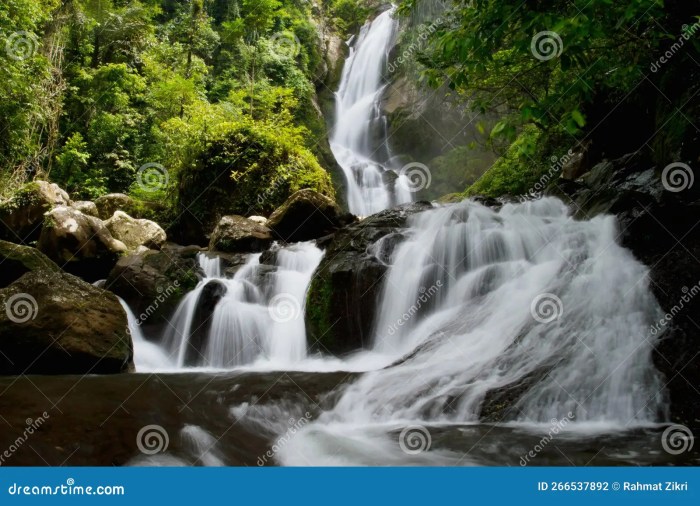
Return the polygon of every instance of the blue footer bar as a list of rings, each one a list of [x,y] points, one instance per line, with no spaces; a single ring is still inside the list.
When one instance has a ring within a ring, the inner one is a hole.
[[[200,504],[204,501],[223,500],[226,504],[323,505],[378,504],[387,505],[472,504],[481,500],[494,504],[504,504],[509,501],[536,501],[540,504],[596,504],[700,504],[700,468],[553,468],[264,468],[4,468],[0,470],[0,504],[78,504],[94,502],[120,504],[141,504],[152,501],[156,504]]]

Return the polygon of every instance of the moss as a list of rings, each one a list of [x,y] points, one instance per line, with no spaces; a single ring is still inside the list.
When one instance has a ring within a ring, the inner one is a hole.
[[[331,310],[333,290],[332,285],[327,273],[323,272],[318,272],[312,282],[307,295],[306,317],[313,339],[323,347],[327,349],[334,349],[333,343],[334,337],[332,331],[332,324],[329,317]]]

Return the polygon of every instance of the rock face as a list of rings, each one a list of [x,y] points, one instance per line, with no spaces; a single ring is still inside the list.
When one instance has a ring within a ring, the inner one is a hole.
[[[8,375],[29,374],[101,374],[125,372],[133,367],[133,347],[128,332],[126,316],[117,298],[112,294],[89,284],[69,274],[44,270],[27,273],[6,288],[0,289],[0,306],[5,307],[6,311],[0,311],[0,374]]]
[[[317,270],[309,290],[307,301],[307,335],[312,347],[328,353],[341,354],[368,346],[373,323],[377,309],[377,302],[384,274],[388,268],[387,261],[396,246],[402,239],[402,230],[406,225],[407,216],[433,207],[428,203],[420,202],[384,211],[342,229],[331,238],[318,245],[327,250]]]
[[[671,318],[650,328],[650,339],[661,337],[654,356],[655,365],[666,376],[671,405],[671,416],[674,421],[696,427],[700,419],[700,405],[697,401],[697,387],[700,383],[700,333],[697,320],[700,309],[700,237],[696,227],[700,219],[700,201],[697,188],[691,187],[679,192],[666,191],[652,163],[631,154],[616,160],[599,163],[579,180],[558,182],[549,192],[572,202],[577,216],[584,218],[601,213],[617,213],[622,244],[631,250],[638,259],[650,268],[650,287],[663,309]]]
[[[152,221],[144,219],[135,219],[121,211],[116,211],[109,220],[105,221],[105,225],[114,238],[122,242],[131,250],[135,250],[140,246],[144,246],[151,249],[159,249],[166,241],[167,237],[165,231],[156,223]]]
[[[67,206],[71,204],[68,194],[56,185],[45,181],[34,181],[23,186],[10,200],[0,203],[0,239],[6,240],[17,243],[26,243],[38,239],[44,218],[44,214],[55,206]]]
[[[295,193],[279,208],[270,216],[267,225],[274,233],[276,237],[288,242],[296,242],[320,238],[334,231],[344,223],[344,219],[341,209],[333,200],[310,189],[304,189]]]
[[[159,327],[165,325],[171,313],[185,294],[194,288],[203,274],[196,259],[200,248],[196,246],[187,247],[165,244],[160,251],[149,250],[122,257],[110,273],[104,288],[115,293],[126,301],[145,325]]]
[[[107,220],[113,216],[114,212],[118,210],[133,214],[134,202],[132,198],[124,194],[114,193],[98,197],[94,202],[97,208],[100,219]]]
[[[97,218],[86,215],[75,209],[64,206],[57,206],[46,214],[38,244],[38,248],[65,270],[91,282],[105,278],[117,261],[120,255],[127,251],[126,245],[120,241],[114,239],[102,221]]]
[[[243,252],[251,252],[262,251],[271,245],[273,238],[271,230],[267,227],[242,216],[232,215],[221,218],[211,237],[209,246],[210,250],[213,250],[232,253]]]
[[[52,261],[37,249],[0,240],[0,288],[6,287],[21,277],[25,273],[43,269],[54,272],[59,272],[60,268]]]

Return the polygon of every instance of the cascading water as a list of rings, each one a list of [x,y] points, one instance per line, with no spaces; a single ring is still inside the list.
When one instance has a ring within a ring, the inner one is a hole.
[[[426,453],[418,462],[409,458],[387,436],[390,431],[411,424],[478,424],[486,392],[516,384],[522,389],[506,419],[517,424],[541,424],[571,416],[574,427],[623,428],[648,424],[666,418],[663,383],[651,360],[654,341],[649,329],[660,310],[648,287],[647,269],[616,243],[616,222],[613,216],[598,217],[590,221],[573,221],[562,201],[550,198],[517,205],[507,204],[498,212],[471,201],[413,215],[408,239],[397,248],[383,289],[374,336],[374,350],[397,357],[397,365],[365,374],[345,391],[335,406],[303,430],[282,453],[280,460],[286,464],[352,464],[430,462],[457,463],[457,459],[437,451]]]
[[[305,296],[311,277],[324,253],[312,243],[300,243],[274,250],[275,265],[260,264],[261,253],[250,255],[246,263],[230,278],[223,276],[220,259],[200,253],[199,262],[206,276],[194,290],[187,294],[175,312],[171,327],[166,334],[164,341],[178,367],[195,367],[230,368],[251,363],[263,359],[282,368],[302,360],[306,355],[306,339],[303,315]]]
[[[381,110],[381,102],[385,87],[383,76],[387,66],[388,55],[393,43],[398,24],[393,17],[394,7],[378,16],[375,20],[364,25],[353,44],[342,74],[340,87],[336,95],[336,117],[330,144],[335,157],[345,174],[347,183],[347,198],[350,212],[360,216],[366,216],[398,204],[412,201],[409,183],[388,175],[391,156],[387,136],[387,121]]]
[[[173,364],[163,349],[156,344],[148,341],[144,335],[139,323],[139,320],[125,301],[119,298],[119,301],[126,312],[129,332],[132,338],[134,349],[134,363],[136,370],[160,370],[172,368]]]

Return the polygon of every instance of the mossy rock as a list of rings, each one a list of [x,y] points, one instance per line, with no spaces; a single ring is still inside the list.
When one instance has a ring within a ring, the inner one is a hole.
[[[341,210],[335,201],[311,189],[304,189],[295,193],[279,208],[270,217],[267,224],[278,238],[288,242],[305,241],[322,237],[336,230],[344,221]]]
[[[41,252],[34,248],[0,240],[0,288],[6,287],[18,279],[26,273],[43,269],[54,272],[60,272],[60,268],[54,262]]]
[[[56,185],[43,181],[37,181],[24,184],[10,199],[0,203],[0,239],[20,244],[27,243],[37,240],[41,232],[45,213],[49,211],[55,206],[61,205],[66,206],[71,203],[67,193]]]
[[[7,309],[0,312],[0,374],[10,375],[27,374],[104,374],[125,372],[133,369],[133,347],[129,333],[126,315],[117,298],[112,294],[83,281],[72,275],[47,269],[41,269],[24,275],[6,288],[0,289],[0,306]]]

